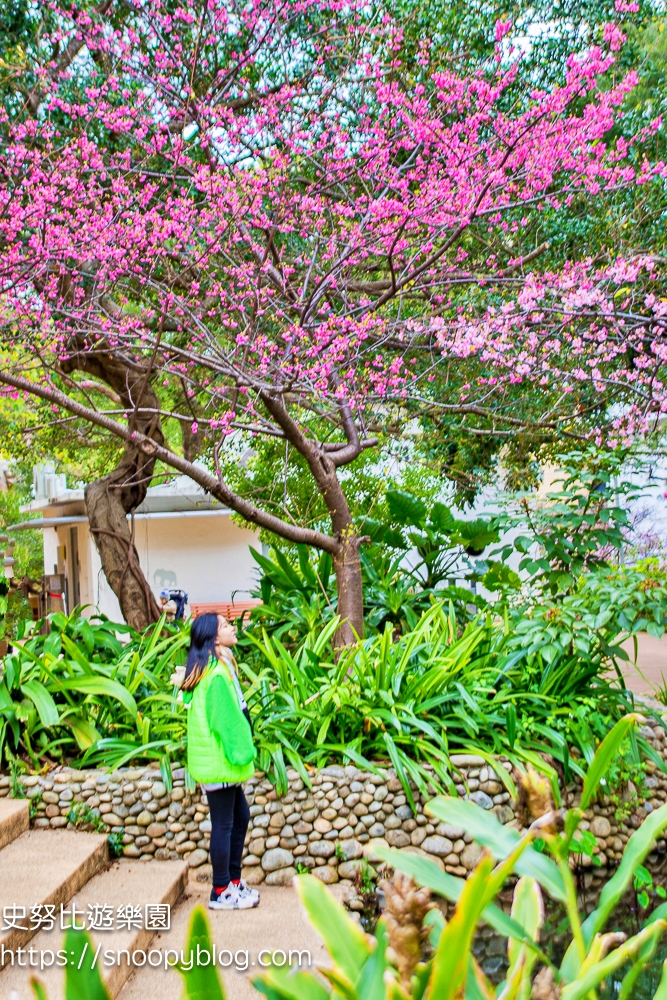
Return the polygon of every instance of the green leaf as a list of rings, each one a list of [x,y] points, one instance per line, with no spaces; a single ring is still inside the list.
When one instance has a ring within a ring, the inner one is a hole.
[[[326,946],[335,963],[349,980],[355,983],[371,951],[367,938],[363,931],[347,914],[343,906],[338,902],[318,879],[309,875],[302,875],[295,878],[297,891],[313,925],[323,938]]]
[[[425,810],[443,822],[462,827],[482,846],[487,848],[497,860],[503,860],[510,855],[521,839],[517,831],[509,826],[503,826],[494,815],[469,801],[440,796],[428,803]],[[515,863],[515,871],[520,875],[535,877],[554,899],[564,901],[566,894],[561,874],[553,861],[528,845]]]
[[[654,994],[653,1000],[667,1000],[667,961],[664,961],[662,968],[662,972],[660,982],[656,991]]]
[[[587,809],[593,797],[597,792],[601,779],[605,776],[611,764],[618,754],[620,748],[629,733],[639,721],[641,717],[635,714],[628,714],[618,721],[606,736],[598,748],[591,764],[586,773],[579,807],[582,811]]]
[[[662,936],[667,926],[664,921],[656,921],[613,951],[603,959],[594,964],[575,980],[564,987],[561,993],[560,1000],[584,1000],[613,972],[635,957],[639,951],[648,946],[658,937]]]
[[[420,527],[424,525],[426,518],[427,510],[425,505],[421,499],[406,491],[400,490],[389,490],[386,494],[387,504],[393,521],[398,524]]]
[[[58,724],[59,718],[59,713],[57,707],[53,698],[44,685],[40,682],[36,680],[30,680],[21,685],[21,692],[33,702],[37,711],[43,726],[48,728]]]
[[[394,868],[412,877],[419,885],[427,887],[452,902],[458,902],[466,881],[442,871],[438,865],[430,859],[388,847],[377,847],[377,854]],[[483,911],[482,916],[485,922],[498,933],[506,937],[512,937],[522,940],[525,936],[525,929],[494,903],[489,903]]]
[[[197,948],[206,951],[212,956],[212,944],[208,922],[204,911],[201,905],[197,905],[193,909],[190,920],[187,944],[184,950],[188,965],[192,960],[192,967],[188,969],[179,963],[175,966],[184,978],[185,995],[189,1000],[225,1000],[225,996],[218,972],[212,962],[206,965],[197,963],[196,958]]]
[[[376,946],[365,964],[355,985],[359,995],[364,1000],[385,1000],[385,990],[384,975],[388,965],[386,953],[389,942],[385,921],[382,917],[378,922],[375,930]]]
[[[68,962],[65,972],[65,994],[66,1000],[110,1000],[110,995],[101,977],[100,972],[95,963],[95,948],[90,937],[86,932],[69,928],[65,936],[64,947],[68,957]]]
[[[282,967],[271,967],[260,976],[253,978],[252,986],[271,1000],[330,1000],[331,992],[310,972]]]
[[[433,505],[430,514],[430,523],[440,532],[448,532],[455,526],[456,520],[453,515],[450,508],[437,500]]]
[[[49,1000],[43,983],[34,976],[31,976],[30,982],[34,994],[37,1000]]]
[[[434,958],[428,993],[439,1000],[453,1000],[460,996],[460,989],[465,980],[468,970],[473,937],[484,907],[487,883],[493,867],[493,860],[486,855],[481,861],[465,883],[454,914],[445,926],[441,934]]]
[[[129,691],[118,682],[107,678],[94,676],[58,679],[57,683],[60,688],[69,691],[75,691],[85,694],[107,696],[119,701],[124,706],[135,720],[138,713],[135,699]]]
[[[515,887],[511,912],[512,918],[523,928],[525,937],[537,942],[544,922],[545,913],[543,900],[539,885],[536,879],[525,877],[520,878]],[[524,945],[516,939],[510,939],[508,946],[508,953],[510,968],[508,979],[519,961],[524,950]]]
[[[72,730],[78,745],[83,750],[87,750],[102,737],[94,725],[88,720],[78,715],[66,715],[61,721],[63,725],[69,726]]]
[[[622,859],[612,878],[605,883],[596,908],[585,921],[582,928],[585,940],[589,942],[603,929],[607,920],[625,894],[634,876],[636,869],[646,858],[653,848],[656,841],[667,827],[667,803],[649,814],[638,830],[634,832],[627,842]]]
[[[61,636],[62,644],[71,658],[83,669],[86,674],[91,674],[92,670],[91,665],[89,661],[80,649],[78,645],[72,641],[70,637],[63,633]]]

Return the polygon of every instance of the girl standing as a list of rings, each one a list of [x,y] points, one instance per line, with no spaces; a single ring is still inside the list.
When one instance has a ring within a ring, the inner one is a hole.
[[[254,772],[255,747],[253,743],[248,711],[236,670],[236,663],[231,651],[237,640],[235,629],[222,615],[204,614],[194,620],[191,630],[191,640],[182,688],[184,702],[188,705],[188,768],[192,777],[202,784],[208,799],[211,823],[210,852],[213,869],[213,887],[209,903],[210,909],[243,909],[259,905],[259,894],[241,879],[241,864],[245,838],[250,816],[242,785]]]

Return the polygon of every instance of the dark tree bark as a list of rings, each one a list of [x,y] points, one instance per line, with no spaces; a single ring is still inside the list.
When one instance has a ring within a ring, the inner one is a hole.
[[[160,609],[142,570],[134,540],[134,524],[127,519],[144,500],[153,475],[155,458],[126,441],[122,459],[110,474],[87,485],[85,494],[90,530],[97,547],[105,576],[117,598],[125,621],[134,628],[142,630],[159,619]],[[150,382],[148,370],[122,363],[117,356],[79,351],[73,355],[61,366],[64,374],[80,369],[100,380],[112,389],[129,413],[135,413],[134,430],[162,446],[164,438],[158,413],[137,412],[139,407],[158,410],[158,402]]]
[[[126,484],[132,481],[137,493],[130,494],[134,507],[139,496],[143,497],[155,460],[159,459],[174,469],[189,477],[215,498],[235,511],[248,521],[294,543],[313,546],[333,555],[339,598],[338,610],[342,620],[334,641],[339,650],[363,635],[363,602],[359,548],[366,539],[356,532],[344,491],[338,478],[337,469],[353,460],[363,449],[375,445],[375,439],[360,440],[354,423],[347,411],[342,413],[346,442],[321,442],[307,437],[289,413],[282,396],[260,392],[260,398],[288,441],[306,458],[318,489],[325,500],[333,532],[329,535],[318,530],[293,524],[257,507],[253,502],[234,492],[225,481],[218,470],[213,474],[164,446],[160,426],[155,412],[157,400],[147,385],[136,422],[126,426],[108,415],[69,397],[58,389],[0,370],[0,382],[34,394],[108,431],[126,443],[126,456],[133,456],[134,464],[123,475]],[[81,366],[111,384],[110,371],[93,370],[86,357]],[[121,396],[126,390],[114,382],[114,388]],[[75,360],[69,370],[78,367]],[[128,415],[133,411],[128,405]]]
[[[326,505],[332,529],[332,553],[337,586],[338,610],[341,622],[335,636],[335,646],[339,648],[352,644],[364,635],[363,590],[359,546],[365,541],[356,531],[349,506],[336,469],[360,454],[364,446],[360,440],[351,413],[343,408],[342,420],[347,442],[328,451],[323,443],[307,438],[290,414],[282,397],[265,392],[261,396],[263,404],[290,443],[305,457],[318,489]]]

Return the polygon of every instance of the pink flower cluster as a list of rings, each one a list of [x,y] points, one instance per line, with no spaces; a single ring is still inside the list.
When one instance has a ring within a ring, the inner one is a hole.
[[[417,86],[404,86],[401,31],[387,19],[369,33],[363,5],[337,0],[258,0],[240,7],[227,0],[209,0],[198,25],[188,7],[128,0],[132,14],[121,31],[108,20],[54,1],[61,49],[76,41],[98,69],[80,86],[83,61],[42,71],[38,114],[0,112],[5,137],[0,176],[0,293],[22,347],[51,372],[75,351],[114,350],[139,363],[152,359],[165,383],[178,378],[202,406],[202,420],[225,434],[242,413],[253,419],[262,393],[277,393],[313,406],[362,410],[413,394],[419,377],[433,378],[432,369],[412,363],[430,337],[448,359],[478,357],[494,369],[487,382],[498,392],[503,383],[556,381],[565,393],[584,378],[602,392],[621,386],[639,412],[646,412],[649,396],[664,406],[662,317],[657,300],[635,317],[633,292],[627,309],[615,298],[618,283],[647,277],[646,266],[628,262],[598,273],[589,265],[566,265],[556,273],[523,275],[521,236],[532,214],[583,191],[588,197],[665,172],[662,164],[632,166],[627,145],[606,143],[635,75],[601,86],[623,37],[615,24],[604,29],[608,48],[570,61],[565,85],[535,96],[523,112],[504,99],[517,67],[463,77],[450,70],[424,71]],[[519,289],[503,306],[449,320],[457,288],[471,285]],[[475,228],[492,236],[511,234],[518,253],[503,261],[494,253],[472,262],[465,234]],[[512,25],[498,21],[495,36],[500,43]],[[638,346],[627,364],[628,339]],[[636,267],[635,279],[618,275]]]

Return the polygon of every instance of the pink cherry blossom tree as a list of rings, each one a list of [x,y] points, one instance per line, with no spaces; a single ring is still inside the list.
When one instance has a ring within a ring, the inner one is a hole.
[[[638,420],[663,399],[654,371],[662,361],[647,344],[662,320],[651,305],[640,322],[609,289],[617,273],[574,264],[540,275],[531,270],[546,248],[530,240],[530,217],[583,191],[594,199],[617,186],[645,181],[663,166],[629,162],[627,146],[605,141],[635,78],[599,85],[613,64],[614,54],[597,50],[571,61],[566,84],[516,110],[508,97],[516,68],[501,61],[467,78],[430,69],[427,43],[416,67],[403,64],[400,25],[370,22],[363,7],[334,0],[198,0],[182,6],[126,0],[121,18],[112,0],[84,9],[54,2],[57,27],[41,41],[44,58],[21,102],[0,117],[0,276],[4,337],[1,383],[116,436],[125,446],[118,468],[86,489],[87,509],[104,568],[127,620],[140,627],[157,616],[156,604],[139,566],[128,516],[143,499],[157,460],[189,477],[254,525],[333,555],[343,644],[364,630],[359,548],[364,536],[352,518],[341,471],[377,442],[378,430],[401,423],[402,407],[438,409],[491,423],[494,433],[511,433],[529,422],[508,403],[508,388],[523,379],[546,394],[540,430],[576,434],[577,403],[568,399],[568,384],[613,385]],[[327,512],[328,526],[297,523],[231,488],[224,474],[226,450],[237,435],[278,437],[302,456]],[[455,399],[436,394],[440,372],[473,356],[486,367],[470,384],[458,378]],[[169,420],[183,427],[183,450],[167,444],[164,428]],[[204,443],[210,471],[192,462],[197,439]],[[608,414],[612,393],[604,391],[593,407]],[[172,387],[180,387],[181,406],[174,410]],[[628,364],[628,336],[639,346]]]

